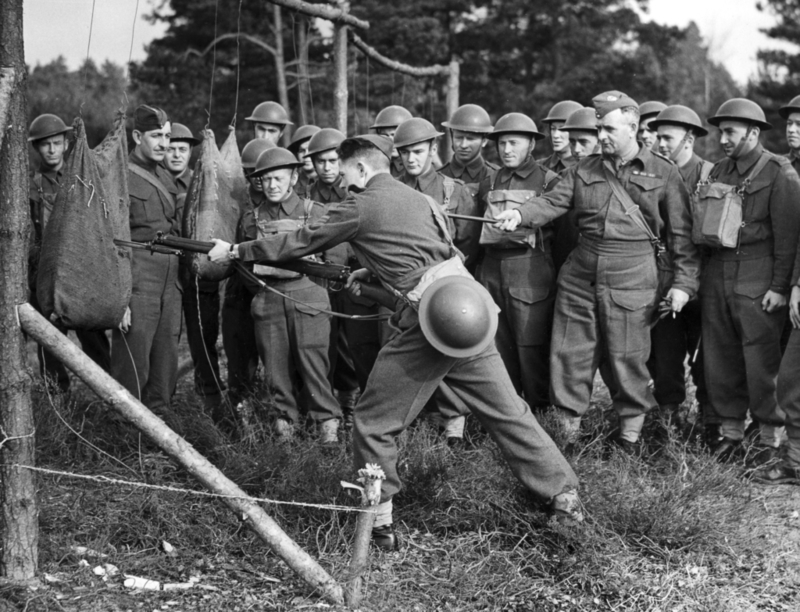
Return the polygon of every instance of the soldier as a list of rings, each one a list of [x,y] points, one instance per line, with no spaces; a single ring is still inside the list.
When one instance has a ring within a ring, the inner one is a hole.
[[[800,96],[796,96],[790,101],[788,105],[784,106],[779,109],[779,115],[786,120],[786,135],[789,152],[787,156],[795,171],[800,175]]]
[[[330,329],[330,304],[326,290],[307,276],[269,266],[256,264],[252,270],[266,285],[279,293],[246,283],[255,294],[252,305],[256,341],[278,414],[273,427],[282,440],[290,439],[299,420],[298,400],[295,396],[295,377],[302,381],[302,398],[309,415],[318,425],[322,443],[337,443],[341,410],[333,395],[327,379],[330,364],[328,356]],[[243,214],[238,233],[240,240],[257,240],[271,235],[287,233],[324,215],[325,207],[310,200],[302,200],[293,190],[301,163],[286,149],[272,147],[259,156],[252,174],[260,177],[265,199],[259,206]]]
[[[412,118],[412,114],[402,106],[392,105],[381,110],[378,114],[373,125],[369,129],[373,130],[378,134],[394,140],[395,133],[399,125],[405,121]],[[392,150],[391,171],[391,175],[395,178],[399,177],[404,173],[404,168],[399,154],[396,148]]]
[[[380,348],[377,330],[377,322],[332,318],[331,323],[331,336],[329,350],[331,369],[329,379],[342,409],[345,423],[349,426],[352,421],[352,414],[360,389],[358,373],[361,369],[364,384],[373,363],[362,363],[363,340],[374,342],[374,358]],[[345,135],[333,128],[325,128],[314,134],[309,143],[306,159],[311,160],[318,178],[312,186],[309,195],[310,199],[326,206],[343,201],[347,194],[339,168],[338,147],[345,139]],[[364,307],[354,302],[350,293],[339,287],[328,292],[333,311],[346,314],[377,314],[377,309],[371,307],[370,312],[363,312]],[[327,253],[334,263],[360,268],[357,259],[345,243]],[[355,362],[357,352],[359,361]]]
[[[649,374],[645,365],[650,353],[649,323],[658,293],[653,237],[667,234],[667,245],[673,257],[674,281],[668,295],[671,311],[679,313],[697,289],[699,260],[690,236],[691,214],[687,190],[675,165],[635,141],[639,120],[637,103],[622,92],[608,91],[593,98],[602,155],[590,155],[564,173],[555,188],[516,209],[497,214],[502,229],[538,228],[574,208],[580,233],[579,245],[561,270],[555,310],[551,364],[552,397],[566,430],[577,433],[581,417],[589,407],[595,374],[602,359],[607,359],[616,387],[612,398],[621,422],[617,442],[623,451],[637,455],[642,447],[639,439],[645,413],[657,404],[648,386]]]
[[[650,122],[654,120],[659,113],[666,108],[666,104],[658,101],[648,101],[640,105],[640,121],[638,133],[639,140],[648,148],[655,150],[657,146],[657,134],[655,130],[650,127]]]
[[[594,108],[582,107],[569,115],[561,130],[567,133],[571,155],[571,160],[576,163],[588,156],[599,152],[599,142],[596,124],[596,116]],[[578,244],[579,234],[575,218],[575,211],[572,210],[554,221],[554,236],[552,250],[554,267],[557,275],[569,255]]]
[[[246,117],[246,120],[253,122],[254,138],[259,139],[266,139],[271,141],[273,145],[278,146],[280,140],[287,126],[294,125],[289,119],[288,114],[282,105],[268,100],[257,105],[250,116]]]
[[[708,248],[709,256],[703,278],[702,305],[702,341],[705,353],[705,371],[709,397],[712,405],[721,418],[722,439],[714,451],[719,460],[728,460],[740,452],[747,412],[759,423],[759,452],[753,457],[758,462],[776,456],[785,416],[777,401],[776,382],[781,360],[780,340],[786,316],[786,306],[800,226],[800,181],[787,159],[765,151],[759,142],[760,132],[771,128],[761,108],[754,102],[740,98],[726,101],[708,122],[720,129],[720,142],[727,157],[713,166],[709,181],[740,187],[743,199],[743,220],[736,248]]]
[[[69,147],[67,136],[72,129],[66,126],[60,118],[51,114],[46,114],[36,117],[30,126],[28,140],[39,155],[40,163],[38,170],[31,176],[30,190],[31,219],[34,231],[33,242],[33,255],[29,271],[30,300],[38,310],[38,302],[36,298],[36,270],[38,263],[38,251],[41,247],[44,230],[54,206],[63,175],[64,157]],[[76,334],[85,353],[107,372],[110,366],[110,343],[104,331],[77,330]],[[56,385],[59,390],[65,392],[69,390],[70,384],[69,374],[63,364],[48,351],[39,346],[37,350],[41,374],[49,382]],[[60,328],[61,333],[67,333],[66,329]]]
[[[298,175],[298,181],[294,191],[302,198],[307,196],[311,185],[317,178],[313,162],[307,154],[310,140],[313,135],[320,131],[319,127],[312,125],[305,125],[297,129],[294,133],[287,149],[291,151],[303,165]]]
[[[442,126],[450,130],[451,142],[453,153],[452,159],[439,170],[442,175],[463,181],[471,191],[477,193],[477,186],[488,176],[497,171],[499,167],[483,159],[482,152],[488,141],[487,135],[492,131],[493,125],[488,114],[482,107],[472,104],[467,104],[459,107],[453,114],[448,121],[443,122]]]
[[[251,408],[242,404],[253,391],[259,357],[258,348],[255,341],[255,329],[251,311],[253,293],[246,288],[240,274],[234,274],[226,280],[222,312],[222,339],[228,365],[228,374],[227,381],[230,404],[237,407],[237,412],[241,414],[250,414]],[[261,178],[252,175],[259,155],[265,151],[275,147],[272,141],[267,139],[254,139],[247,143],[242,150],[241,156],[243,170],[249,184],[248,195],[242,214],[260,206],[265,200],[261,187]]]
[[[539,164],[556,173],[559,173],[578,162],[572,157],[569,139],[569,133],[562,128],[572,113],[583,108],[578,102],[567,100],[556,103],[550,110],[546,118],[541,121],[549,127],[549,141],[553,151],[549,157],[538,160]]]
[[[178,274],[179,258],[174,255],[154,255],[135,249],[132,253],[132,295],[122,323],[112,333],[111,375],[149,408],[163,417],[171,416],[169,404],[177,382],[178,348],[181,326],[181,288]],[[170,142],[171,126],[168,116],[163,110],[143,104],[135,110],[132,136],[136,146],[128,157],[128,182],[130,198],[130,228],[132,240],[142,242],[152,240],[159,231],[167,235],[180,235],[182,203],[177,200],[177,190],[170,174],[162,165]]]
[[[686,396],[684,362],[688,354],[692,377],[697,388],[696,396],[699,406],[699,413],[704,432],[703,441],[713,445],[718,442],[719,418],[710,406],[706,388],[701,341],[701,310],[699,300],[690,300],[680,313],[674,317],[668,316],[657,322],[651,332],[651,354],[648,364],[654,383],[654,396],[663,414],[675,420],[679,417],[678,411]],[[674,162],[690,194],[696,193],[698,183],[707,179],[713,163],[702,160],[694,151],[695,140],[708,134],[699,117],[692,109],[681,105],[665,107],[649,124],[649,129],[657,131],[658,152]]]
[[[415,304],[402,302],[393,320],[398,333],[382,350],[356,409],[353,442],[356,469],[375,462],[386,472],[372,540],[379,546],[394,550],[398,544],[392,525],[392,499],[401,486],[397,470],[397,437],[415,418],[443,380],[470,402],[470,407],[496,441],[516,477],[559,515],[581,520],[576,475],[523,401],[513,391],[506,371],[492,343],[476,356],[462,358],[445,356],[431,345],[421,330]],[[427,198],[390,177],[391,144],[375,134],[348,138],[339,148],[343,176],[352,190],[345,201],[330,208],[323,223],[314,222],[290,234],[234,245],[218,240],[210,255],[215,262],[234,257],[249,261],[285,261],[349,242],[367,269],[353,276],[361,280],[370,273],[406,298],[432,266],[441,266],[456,253],[440,211]]]
[[[175,122],[172,126],[172,133],[168,150],[164,160],[164,166],[172,175],[179,195],[185,196],[191,182],[193,172],[189,165],[193,149],[200,142],[185,125]]]
[[[551,223],[544,227],[520,231],[513,234],[498,231],[490,226],[484,229],[480,240],[485,249],[480,278],[501,310],[496,340],[497,347],[517,392],[523,396],[534,411],[544,410],[549,404],[549,359],[551,328],[555,295],[555,275],[551,252],[553,231]],[[535,161],[533,155],[536,141],[544,138],[531,118],[521,113],[509,113],[498,120],[490,136],[497,148],[503,167],[495,174],[481,183],[479,196],[488,216],[498,209],[518,205],[522,200],[542,194],[558,176]]]

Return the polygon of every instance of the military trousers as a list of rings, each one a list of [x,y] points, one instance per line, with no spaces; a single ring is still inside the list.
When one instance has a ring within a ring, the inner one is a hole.
[[[550,344],[555,296],[555,274],[551,256],[542,250],[524,247],[512,249],[487,248],[481,271],[481,281],[501,309],[496,337],[496,346],[517,391],[535,409],[546,407],[550,404],[549,389],[550,381],[549,370]]]
[[[345,319],[331,317],[331,334],[329,342],[329,359],[331,364],[329,378],[332,387],[338,391],[351,393],[359,388],[349,341],[344,323]],[[339,313],[345,313],[347,300],[346,289],[336,291],[329,291],[329,298],[332,311]]]
[[[657,269],[652,246],[649,241],[594,241],[582,236],[577,247],[567,259],[559,274],[552,339],[551,372],[552,403],[580,415],[585,414],[589,408],[595,374],[601,362],[606,359],[603,375],[611,391],[614,406],[621,418],[643,415],[657,404],[648,385],[650,377],[646,364],[651,348],[650,325],[657,294]]]
[[[648,362],[648,367],[654,382],[654,396],[659,405],[680,404],[686,399],[685,361],[688,354],[691,374],[696,387],[696,398],[701,407],[707,406],[708,402],[703,361],[703,353],[701,339],[701,306],[699,300],[692,300],[674,317],[669,315],[657,322],[651,331],[651,353]]]
[[[232,277],[226,280],[221,317],[222,339],[227,362],[227,383],[230,403],[236,405],[253,391],[259,359],[259,352],[256,342],[255,327],[251,312],[253,294],[243,286],[239,277]]]
[[[702,315],[702,337],[707,388],[710,402],[720,418],[745,420],[749,409],[753,419],[763,424],[782,426],[785,416],[778,404],[776,383],[781,361],[781,337],[787,315],[786,307],[769,314],[762,309],[761,302],[771,283],[773,265],[771,256],[758,257],[760,250],[757,245],[745,245],[738,254],[732,250],[715,250],[704,269],[701,285]]]
[[[785,427],[788,440],[786,447],[786,458],[793,467],[800,468],[800,330],[794,328],[791,333],[782,359],[777,382],[777,392],[778,402],[785,414]]]
[[[220,373],[218,353],[216,348],[220,325],[220,296],[218,283],[199,282],[195,276],[189,276],[184,283],[183,306],[187,339],[194,368],[194,387],[197,394],[202,397],[219,395],[225,388]]]
[[[369,463],[376,463],[384,469],[387,477],[383,484],[381,501],[387,501],[402,488],[397,469],[398,452],[396,438],[418,415],[441,383],[445,382],[477,418],[495,441],[515,476],[531,491],[544,501],[579,485],[575,473],[549,436],[541,427],[528,406],[519,396],[494,345],[490,345],[479,354],[468,358],[455,358],[444,355],[431,346],[422,333],[416,311],[404,305],[391,319],[398,332],[382,349],[354,413],[354,459],[357,470]]]
[[[263,289],[254,297],[251,305],[257,347],[265,369],[267,383],[272,392],[275,405],[280,417],[297,424],[301,416],[297,398],[300,394],[302,405],[313,420],[322,421],[342,416],[340,407],[333,395],[328,376],[330,365],[328,352],[330,336],[330,316],[318,309],[330,309],[327,290],[305,278],[295,280],[269,281],[269,285],[298,302]],[[302,382],[300,390],[295,385],[296,377]]]
[[[349,319],[345,319],[341,321],[351,354],[356,377],[360,390],[364,390],[371,371],[374,365],[381,347],[380,321],[376,321]],[[348,292],[344,292],[343,313],[353,315],[374,315],[379,313],[378,305],[363,299],[353,296]]]
[[[112,332],[111,365],[111,374],[123,386],[149,408],[157,412],[162,408],[168,407],[177,383],[178,355],[178,345],[181,331],[182,301],[178,275],[178,256],[152,255],[144,251],[134,251],[132,263],[133,289],[130,302],[131,324],[127,334],[117,329]]]

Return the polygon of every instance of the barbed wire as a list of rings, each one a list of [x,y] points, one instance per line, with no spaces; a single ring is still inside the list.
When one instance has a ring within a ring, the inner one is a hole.
[[[110,484],[155,490],[221,499],[234,499],[274,505],[282,505],[345,512],[376,512],[375,507],[367,508],[347,506],[332,504],[322,504],[293,501],[279,500],[249,496],[229,495],[190,489],[168,485],[160,485],[121,479],[103,475],[97,475],[81,474],[41,467],[17,464],[11,464],[5,466],[25,469],[46,474],[93,481],[105,484]]]

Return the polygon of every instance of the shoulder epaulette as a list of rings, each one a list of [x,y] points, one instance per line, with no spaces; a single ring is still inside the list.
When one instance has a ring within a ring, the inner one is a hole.
[[[500,169],[500,166],[489,161],[485,160],[484,161],[485,164],[490,170],[497,171]]]

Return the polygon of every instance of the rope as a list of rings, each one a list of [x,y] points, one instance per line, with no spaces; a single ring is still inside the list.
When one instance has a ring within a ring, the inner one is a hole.
[[[370,57],[366,56],[366,97],[365,95],[366,101],[366,112],[368,117],[370,116],[369,101],[369,97],[370,89],[369,91],[370,81],[370,67],[369,58]]]
[[[193,277],[195,288],[195,293],[197,312],[198,324],[200,332],[200,337],[206,359],[213,376],[215,384],[220,395],[222,397],[223,393],[223,389],[220,381],[219,380],[206,345],[204,330],[203,325],[200,299],[199,278],[195,276]],[[205,397],[205,389],[203,393]]]
[[[232,120],[230,125],[234,130],[236,125],[236,120],[238,112],[239,95],[240,85],[240,70],[241,66],[240,47],[240,28],[241,20],[242,0],[239,0],[237,19],[237,35],[236,39],[237,61],[236,84],[235,100]]]
[[[96,0],[93,0],[90,22],[90,27],[88,40],[86,57],[83,70],[83,87],[81,104],[79,112],[82,114],[82,107],[85,100],[88,68],[88,63],[90,55],[91,41],[92,41],[93,25],[95,13]]]
[[[311,107],[311,123],[316,126],[315,114],[315,110],[313,100],[313,94],[311,80],[309,72],[308,66],[307,64],[306,71],[307,76],[306,81],[308,89],[309,98],[309,102]],[[311,27],[310,20],[306,19],[305,21],[307,25],[306,37],[307,51],[309,46],[309,37],[311,33]]]
[[[51,475],[92,481],[105,484],[109,484],[176,493],[221,499],[239,500],[260,503],[319,509],[344,512],[377,512],[376,507],[364,508],[332,504],[322,504],[261,498],[244,495],[229,495],[189,489],[167,485],[160,485],[120,479],[102,475],[81,474],[33,466],[17,464],[5,464],[5,467],[20,468]]]
[[[214,45],[212,53],[212,66],[210,84],[209,101],[207,113],[207,122],[205,126],[205,130],[209,128],[213,103],[213,93],[216,64],[216,53],[217,45]],[[216,40],[217,36],[218,16],[218,12],[219,0],[216,0],[215,4],[214,23],[214,36],[213,40]]]
[[[132,56],[134,44],[135,26],[138,15],[139,9],[139,0],[137,0],[135,10],[134,17],[131,30],[131,39],[129,51],[129,56],[128,61],[126,67],[126,85],[129,85],[130,65],[132,60]]]
[[[358,59],[356,55],[354,58],[353,83],[352,87],[353,93],[353,117],[354,133],[359,134],[358,124],[357,103],[357,71]]]

